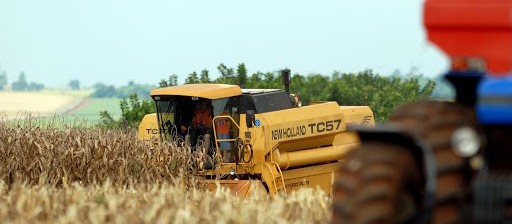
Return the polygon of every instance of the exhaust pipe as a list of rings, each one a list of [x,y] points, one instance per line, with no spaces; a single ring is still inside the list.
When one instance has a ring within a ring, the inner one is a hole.
[[[290,92],[289,88],[290,84],[290,73],[291,73],[290,69],[286,69],[288,68],[281,70],[281,73],[283,78],[283,82],[285,89],[286,92],[289,96]]]
[[[285,89],[285,91],[289,97],[290,101],[291,102],[293,107],[301,107],[302,105],[302,103],[298,94],[290,94],[291,73],[290,69],[287,68],[280,71],[283,78],[283,82]]]

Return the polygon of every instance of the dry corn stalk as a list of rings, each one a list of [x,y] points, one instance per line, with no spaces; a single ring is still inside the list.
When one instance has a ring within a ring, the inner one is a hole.
[[[118,130],[105,130],[97,128],[86,128],[80,125],[76,126],[59,125],[50,123],[46,124],[36,118],[29,118],[15,122],[0,121],[0,180],[5,182],[9,186],[17,181],[29,184],[47,184],[60,186],[76,182],[85,185],[93,183],[103,183],[108,179],[115,185],[124,185],[142,183],[159,183],[171,181],[172,178],[191,170],[195,162],[188,150],[174,143],[164,143],[156,144],[149,142],[139,141],[136,135],[132,132],[125,132]]]

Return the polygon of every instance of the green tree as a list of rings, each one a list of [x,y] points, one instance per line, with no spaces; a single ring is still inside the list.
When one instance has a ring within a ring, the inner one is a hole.
[[[308,76],[307,75],[305,82],[307,83],[306,88],[302,88],[299,94],[300,94],[303,101],[303,102],[318,101],[323,101],[328,100],[328,90],[327,92],[325,88],[322,87],[326,87],[328,86],[330,82],[329,77],[321,75],[322,74],[312,74]]]
[[[263,88],[270,89],[281,89],[284,87],[283,85],[281,76],[278,74],[273,73],[275,72],[267,72],[263,74]]]
[[[137,127],[139,123],[146,114],[153,113],[155,112],[155,108],[154,104],[152,100],[139,100],[137,94],[131,94],[128,99],[124,99],[120,101],[120,106],[122,114],[122,118],[126,120],[129,126],[133,127]]]
[[[131,128],[138,128],[139,123],[146,114],[153,113],[155,112],[155,106],[153,100],[144,100],[138,98],[137,94],[131,94],[128,99],[124,98],[120,101],[121,114],[121,118],[117,121],[106,111],[100,111],[100,118],[101,122],[100,126],[107,128],[124,128],[122,129]]]
[[[238,81],[237,84],[242,88],[244,88],[246,86],[248,77],[247,72],[247,71],[246,67],[244,63],[240,63],[237,68],[237,77]]]
[[[120,88],[116,88],[116,92],[115,97],[122,98],[126,98],[135,93],[143,99],[150,99],[150,91],[155,88],[157,87],[153,85],[142,84],[138,84],[132,81],[129,81],[128,85],[119,87]]]
[[[74,79],[72,80],[68,83],[68,87],[72,90],[80,90],[80,81],[78,79]]]
[[[259,72],[255,72],[257,73],[253,73],[248,79],[248,82],[246,83],[247,87],[253,88],[257,88],[257,87],[262,81],[262,74],[264,73]]]
[[[160,87],[177,86],[178,84],[178,76],[175,74],[169,76],[168,80],[164,79],[160,80],[159,84],[159,88]]]
[[[168,80],[162,79],[161,79],[159,83],[159,87],[165,87],[169,86],[169,85],[167,81]]]
[[[0,69],[1,74],[0,72],[0,90],[4,90],[5,85],[6,86],[8,79],[7,80],[7,75],[5,71],[1,71]]]
[[[204,68],[201,72],[200,77],[200,83],[211,83],[211,81],[209,77],[209,71],[205,69]]]
[[[12,89],[15,91],[23,91],[27,90],[28,84],[26,80],[25,73],[23,72],[21,72],[19,76],[18,81],[12,83]]]
[[[44,89],[44,84],[32,82],[27,86],[27,90],[30,91],[40,91]]]
[[[234,69],[228,67],[222,63],[217,67],[217,68],[220,74],[220,77],[215,80],[216,83],[232,84],[236,84],[236,80],[237,78],[235,74]]]
[[[112,85],[110,85],[108,86],[102,83],[96,83],[93,87],[94,91],[91,95],[92,97],[101,98],[108,98],[115,97],[117,94],[115,87]]]
[[[430,97],[435,86],[435,82],[430,80],[423,85],[420,85],[418,76],[411,76],[408,78],[401,78],[397,76],[387,77],[376,75],[370,69],[356,74],[348,73],[341,74],[337,72],[332,75],[330,84],[326,87],[327,96],[321,96],[328,100],[332,100],[336,101],[341,105],[368,105],[373,111],[377,121],[382,121],[387,120],[392,111],[398,106],[402,104],[423,99]]]
[[[174,74],[169,77],[169,81],[168,82],[169,86],[177,86],[178,84],[178,76],[175,74]]]
[[[299,90],[307,88],[304,86],[308,83],[306,83],[306,78],[303,76],[299,74],[295,74],[291,76],[290,91],[296,93],[297,93],[301,92]]]
[[[195,71],[188,75],[188,76],[185,81],[185,83],[189,84],[198,83],[200,82],[198,75]]]

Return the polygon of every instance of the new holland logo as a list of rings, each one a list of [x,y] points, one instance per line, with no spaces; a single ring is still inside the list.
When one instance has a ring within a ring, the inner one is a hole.
[[[299,136],[304,136],[310,134],[316,134],[325,132],[336,131],[340,129],[341,123],[341,119],[334,120],[324,121],[319,122],[315,122],[305,125],[289,127],[281,128],[272,130],[272,140],[277,140],[296,137]]]
[[[256,127],[260,127],[261,123],[262,122],[258,119],[257,118],[254,122],[254,124]]]

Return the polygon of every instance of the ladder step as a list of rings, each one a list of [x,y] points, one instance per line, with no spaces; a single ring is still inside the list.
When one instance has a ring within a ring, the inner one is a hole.
[[[276,186],[279,188],[284,188],[283,183],[281,179],[282,178],[276,178],[275,183],[276,181]]]

